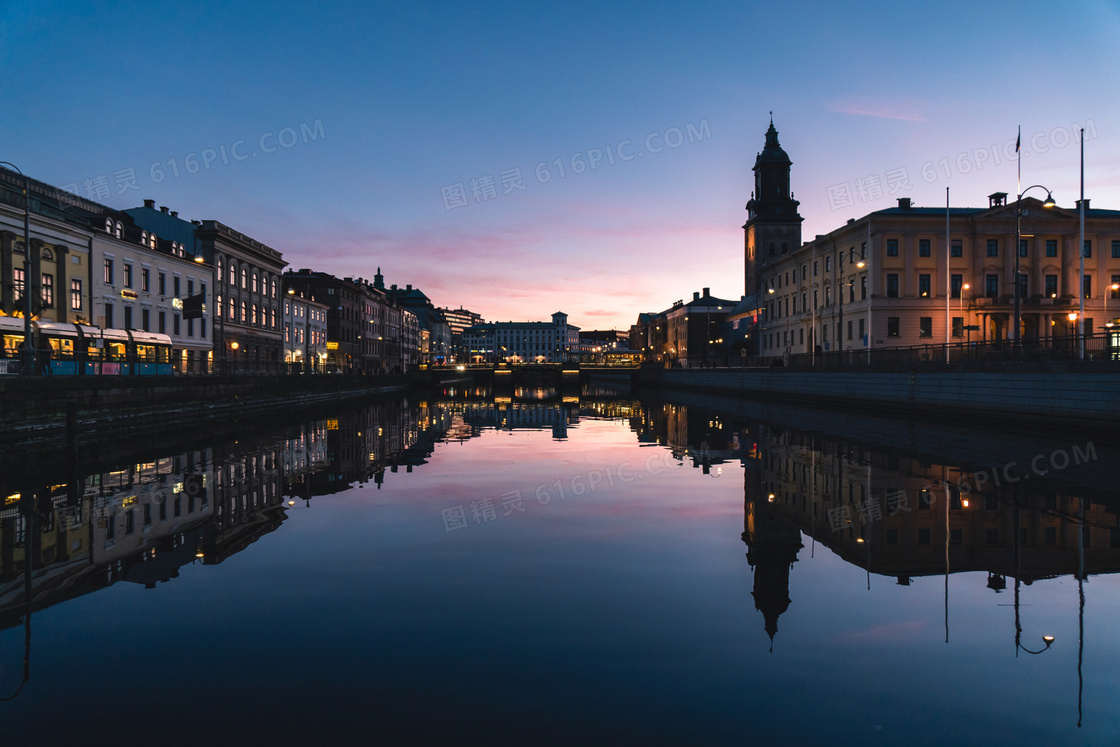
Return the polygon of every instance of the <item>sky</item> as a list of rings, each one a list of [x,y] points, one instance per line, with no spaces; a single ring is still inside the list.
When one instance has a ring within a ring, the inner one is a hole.
[[[1038,2],[869,2],[521,3],[100,3],[0,0],[0,156],[33,177],[121,209],[152,199],[189,219],[216,219],[277,249],[291,266],[371,279],[379,267],[387,284],[419,286],[437,306],[466,307],[491,321],[545,320],[558,309],[583,329],[627,329],[641,312],[658,312],[706,287],[717,297],[736,300],[744,293],[742,224],[771,111],[782,145],[793,161],[792,182],[807,239],[909,196],[917,206],[957,206],[985,206],[990,192],[1016,193],[1015,132],[1023,128],[1022,186],[1046,185],[1060,205],[1072,207],[1079,194],[1079,129],[1085,128],[1085,193],[1095,207],[1120,207],[1120,2],[1092,0],[1064,6]]]

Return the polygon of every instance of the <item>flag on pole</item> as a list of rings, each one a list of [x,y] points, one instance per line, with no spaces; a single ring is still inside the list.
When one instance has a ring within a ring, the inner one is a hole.
[[[1016,146],[1015,150],[1018,154],[1020,150],[1021,138],[1021,129],[1017,135]]]

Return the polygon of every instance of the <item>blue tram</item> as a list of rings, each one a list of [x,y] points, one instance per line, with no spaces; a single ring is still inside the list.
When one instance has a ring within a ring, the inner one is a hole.
[[[35,365],[41,375],[135,375],[140,376],[173,374],[171,338],[167,335],[133,330],[103,329],[80,324],[32,321],[36,342]],[[0,375],[20,373],[20,348],[24,340],[24,320],[17,317],[0,317],[0,333],[3,343],[0,359]]]

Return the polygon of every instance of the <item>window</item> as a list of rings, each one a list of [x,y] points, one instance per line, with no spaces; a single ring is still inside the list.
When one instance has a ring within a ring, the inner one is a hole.
[[[1047,239],[1045,243],[1045,257],[1058,257],[1057,246],[1057,240],[1053,239]],[[1115,254],[1114,252],[1114,256],[1120,256]],[[1113,242],[1115,244],[1120,242]]]
[[[825,272],[827,272],[831,271],[831,256],[827,256],[825,259],[825,269],[824,267]]]
[[[164,272],[160,271],[158,274],[158,294],[162,296],[166,296],[166,277]]]
[[[105,284],[113,285],[114,283],[113,260],[109,258],[104,259],[103,278]]]
[[[242,299],[241,304],[241,323],[247,323],[248,319],[248,305],[246,301]]]
[[[142,268],[141,273],[141,290],[146,292],[150,291],[150,269],[146,268]]]
[[[205,301],[207,291],[206,282],[202,282],[200,285],[200,293],[203,297],[203,304]]]
[[[173,334],[177,336],[180,335],[180,313],[173,313]]]
[[[271,295],[273,298],[277,298],[277,288],[276,279],[272,277],[271,282]]]
[[[187,283],[187,296],[194,296],[194,281],[192,278],[188,278]]]
[[[43,307],[53,307],[53,276],[44,272],[41,277],[41,299]]]
[[[1092,241],[1088,239],[1084,241],[1083,248],[1083,257],[1088,258],[1092,258]]]
[[[71,278],[70,297],[70,304],[71,310],[80,312],[82,309],[82,280],[77,278]]]
[[[919,239],[919,257],[931,257],[931,241],[928,239]]]
[[[887,333],[888,337],[900,337],[900,330],[899,317],[887,317]]]
[[[989,274],[985,276],[985,296],[989,298],[998,298],[999,294],[999,278],[997,274]]]
[[[181,279],[178,275],[173,278],[173,296],[177,298],[181,297]]]
[[[1018,291],[1020,299],[1028,298],[1029,280],[1029,275],[1024,272],[1019,274],[1019,287]]]
[[[1083,275],[1082,280],[1082,293],[1084,298],[1092,298],[1092,275]],[[45,287],[44,289],[44,295],[46,292]],[[44,276],[45,279],[48,276]]]
[[[215,276],[218,282],[221,283],[224,277],[223,270],[223,262],[220,256],[217,258],[216,271]]]
[[[998,239],[986,239],[986,256],[991,257],[999,257],[999,246]]]
[[[235,286],[237,281],[236,272],[236,268],[235,264],[231,261],[229,271],[229,284]]]
[[[924,316],[919,318],[919,336],[925,338],[932,337],[932,317],[926,317]]]
[[[133,288],[133,268],[132,264],[125,262],[123,265],[123,286],[126,288]]]
[[[194,319],[187,319],[186,322],[187,331],[186,333],[188,337],[194,337]]]
[[[202,339],[206,338],[206,318],[199,318],[200,332],[200,336]]]
[[[919,296],[925,298],[930,297],[931,291],[931,275],[922,273],[918,277],[918,284]]]
[[[867,296],[867,277],[868,276],[864,275],[860,277],[861,283],[861,300],[866,300]]]
[[[918,528],[918,545],[926,545],[930,544],[931,538],[930,528]]]
[[[889,257],[895,257],[899,256],[899,243],[897,239],[887,239],[887,246],[886,255]]]
[[[1045,276],[1045,297],[1052,298],[1056,297],[1058,288],[1058,276],[1055,274],[1049,274]]]
[[[141,329],[146,332],[150,332],[150,309],[145,308],[141,310]]]
[[[1051,526],[1044,529],[1044,545],[1056,545],[1057,539],[1056,527]]]
[[[23,300],[24,296],[24,291],[26,280],[25,270],[18,268],[13,270],[13,293],[15,302],[19,302]]]
[[[112,303],[106,302],[104,307],[105,311],[105,328],[114,328],[114,309]]]
[[[847,325],[847,339],[852,341],[853,337],[853,324],[852,320],[848,320]]]
[[[958,528],[959,529],[950,529],[950,543],[953,545],[961,545],[963,541],[963,530]]]
[[[247,268],[242,267],[241,274],[241,285],[242,289],[248,289],[248,275]]]
[[[951,288],[950,293],[952,298],[957,299],[961,298],[963,287],[963,276],[960,274],[951,274]]]
[[[963,257],[963,248],[962,241],[958,239],[956,240],[952,240],[951,245],[951,257]]]
[[[888,274],[886,277],[887,282],[886,295],[889,298],[899,298],[899,278],[898,274]]]
[[[166,315],[164,311],[159,311],[157,314],[157,331],[162,334],[166,334]]]
[[[1120,298],[1120,275],[1112,275],[1111,278],[1109,292],[1109,297],[1113,299]]]
[[[818,275],[819,264],[816,260],[813,263],[813,275],[814,277]]]
[[[252,275],[252,289],[253,293],[259,293],[258,275],[255,271]]]
[[[952,317],[951,324],[951,333],[954,338],[959,338],[964,336],[964,321],[963,317]]]
[[[258,305],[254,303],[252,306],[252,310],[251,323],[255,325],[258,323]]]
[[[126,304],[124,307],[124,329],[133,329],[132,307]]]
[[[1112,240],[1111,245],[1111,258],[1120,258],[1120,240]]]

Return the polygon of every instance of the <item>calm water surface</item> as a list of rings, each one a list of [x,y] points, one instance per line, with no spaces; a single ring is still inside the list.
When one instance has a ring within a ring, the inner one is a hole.
[[[174,450],[75,456],[71,464],[22,465],[0,483],[0,695],[5,744],[116,743],[498,743],[783,744],[1114,743],[1119,739],[1120,504],[1113,493],[1116,446],[1100,439],[993,433],[683,397],[671,402],[596,399],[579,402],[395,401],[326,411],[316,419]]]

